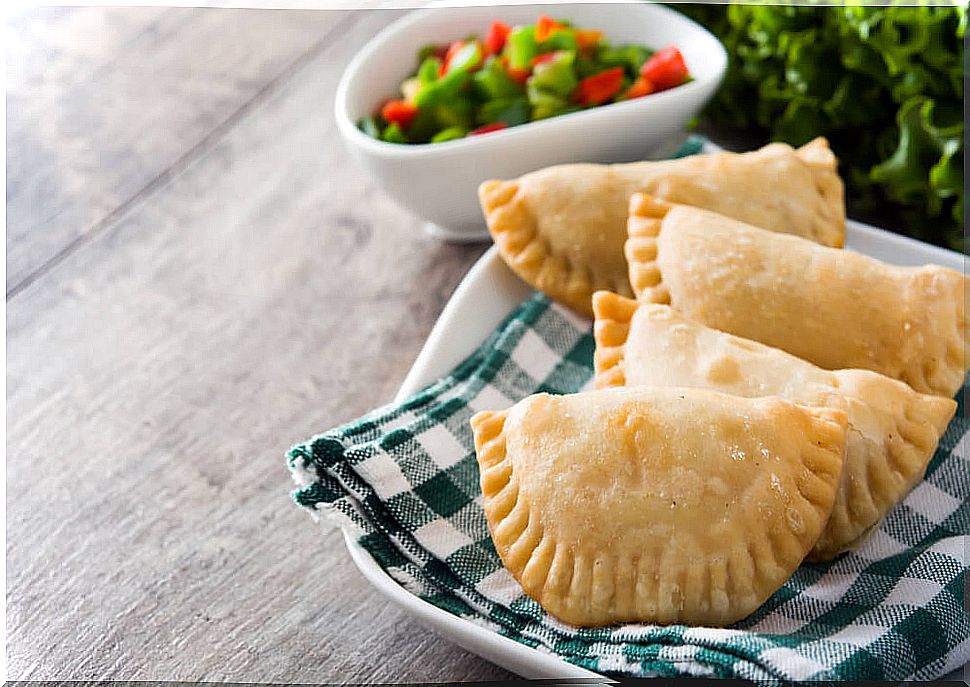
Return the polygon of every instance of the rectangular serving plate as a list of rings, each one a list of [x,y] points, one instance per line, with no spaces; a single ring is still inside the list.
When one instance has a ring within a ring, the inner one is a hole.
[[[532,290],[504,264],[493,245],[475,264],[465,276],[446,305],[393,401],[398,403],[449,372],[472,353],[512,310],[531,294]],[[362,547],[345,532],[345,540],[353,561],[371,584],[406,612],[450,641],[512,672],[527,678],[569,678],[591,683],[613,682],[608,678],[512,640],[449,613],[412,595],[389,576]],[[965,273],[965,256],[903,236],[850,220],[846,228],[846,248],[892,264],[911,266],[934,263]],[[961,680],[965,671],[961,670],[945,677],[951,680]]]

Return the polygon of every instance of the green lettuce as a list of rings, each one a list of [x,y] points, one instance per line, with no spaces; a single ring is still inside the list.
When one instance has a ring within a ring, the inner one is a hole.
[[[704,115],[716,124],[764,132],[769,138],[799,145],[818,135],[826,135],[840,160],[852,208],[869,215],[900,216],[904,225],[896,227],[911,235],[960,250],[966,250],[962,227],[964,203],[963,138],[964,37],[967,21],[967,4],[947,6],[796,6],[757,4],[679,5],[673,6],[709,27],[722,41],[729,53],[729,68],[722,86]]]

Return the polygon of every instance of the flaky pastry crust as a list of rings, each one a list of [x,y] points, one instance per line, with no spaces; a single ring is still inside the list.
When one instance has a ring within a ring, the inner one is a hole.
[[[788,351],[825,369],[865,368],[905,382],[918,391],[952,397],[963,384],[968,356],[968,325],[965,315],[966,276],[942,266],[898,267],[855,252],[830,249],[797,237],[770,232],[706,210],[668,203],[637,193],[631,199],[626,252],[633,289],[639,299],[667,305],[708,326]]]
[[[707,388],[744,397],[779,396],[803,405],[840,408],[847,411],[849,430],[842,483],[829,522],[809,556],[810,560],[827,560],[858,545],[908,493],[922,477],[957,406],[952,399],[918,393],[903,383],[868,370],[824,370],[781,350],[706,327],[664,305],[637,302],[609,292],[597,292],[593,297],[596,349],[594,357],[597,387],[652,385]]]
[[[773,231],[795,234],[828,246],[843,246],[845,225],[843,186],[837,172],[837,162],[824,137],[796,149],[778,142],[748,153],[721,152],[678,159],[612,165],[576,164],[549,167],[509,181],[489,180],[480,185],[479,196],[488,227],[504,260],[524,281],[580,313],[591,317],[590,297],[594,291],[606,289],[628,296],[632,294],[623,253],[629,197],[636,192],[645,192],[667,200],[711,209]]]
[[[749,615],[786,581],[815,543],[830,514],[840,479],[846,439],[846,416],[843,411],[799,406],[778,398],[740,398],[701,389],[640,387],[599,390],[566,396],[533,395],[506,411],[477,413],[472,419],[486,518],[501,561],[529,595],[560,620],[583,627],[629,622],[727,625]]]

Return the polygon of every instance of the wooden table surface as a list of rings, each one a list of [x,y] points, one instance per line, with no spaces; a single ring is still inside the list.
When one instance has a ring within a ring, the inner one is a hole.
[[[78,8],[45,8],[23,11],[7,24],[7,666],[10,679],[164,679],[263,682],[403,682],[501,679],[510,674],[436,636],[381,597],[353,567],[337,530],[321,528],[291,502],[284,453],[290,445],[391,399],[456,283],[487,246],[438,244],[422,235],[418,220],[397,207],[347,158],[331,117],[334,88],[348,57],[398,12]]]

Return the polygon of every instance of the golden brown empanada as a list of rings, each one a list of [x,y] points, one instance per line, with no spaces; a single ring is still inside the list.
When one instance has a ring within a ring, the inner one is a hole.
[[[627,622],[682,623],[697,625],[727,625],[750,614],[792,574],[819,536],[829,516],[839,483],[846,438],[846,415],[843,411],[799,406],[778,398],[740,398],[702,389],[641,387],[608,389],[565,396],[533,395],[506,411],[477,413],[472,420],[487,522],[502,562],[529,595],[560,620],[583,627]]]
[[[803,405],[841,408],[847,411],[849,430],[843,476],[831,518],[808,558],[825,561],[859,544],[921,478],[957,406],[952,399],[918,393],[903,383],[868,370],[825,370],[781,350],[706,327],[664,305],[639,303],[605,291],[593,296],[595,347],[596,387],[651,385],[707,388],[740,396],[778,396]]]
[[[963,274],[940,266],[897,267],[857,253],[823,247],[800,238],[766,231],[714,213],[689,206],[669,204],[639,193],[632,198],[626,250],[634,292],[643,300],[665,304],[711,327],[780,348],[827,369],[857,368],[873,370],[907,383],[916,390],[952,397],[962,384],[967,368],[967,326],[964,303],[967,279]]]
[[[838,175],[836,159],[822,137],[796,150],[779,142],[748,153],[717,153],[672,160],[611,165],[575,164],[549,167],[510,181],[485,181],[478,191],[487,224],[504,260],[524,281],[580,313],[591,316],[590,299],[594,291],[604,289],[631,296],[627,267],[623,253],[629,197],[636,191],[648,192],[670,201],[705,207],[771,230],[800,235],[825,245],[841,247],[844,240],[844,204],[842,183]]]

